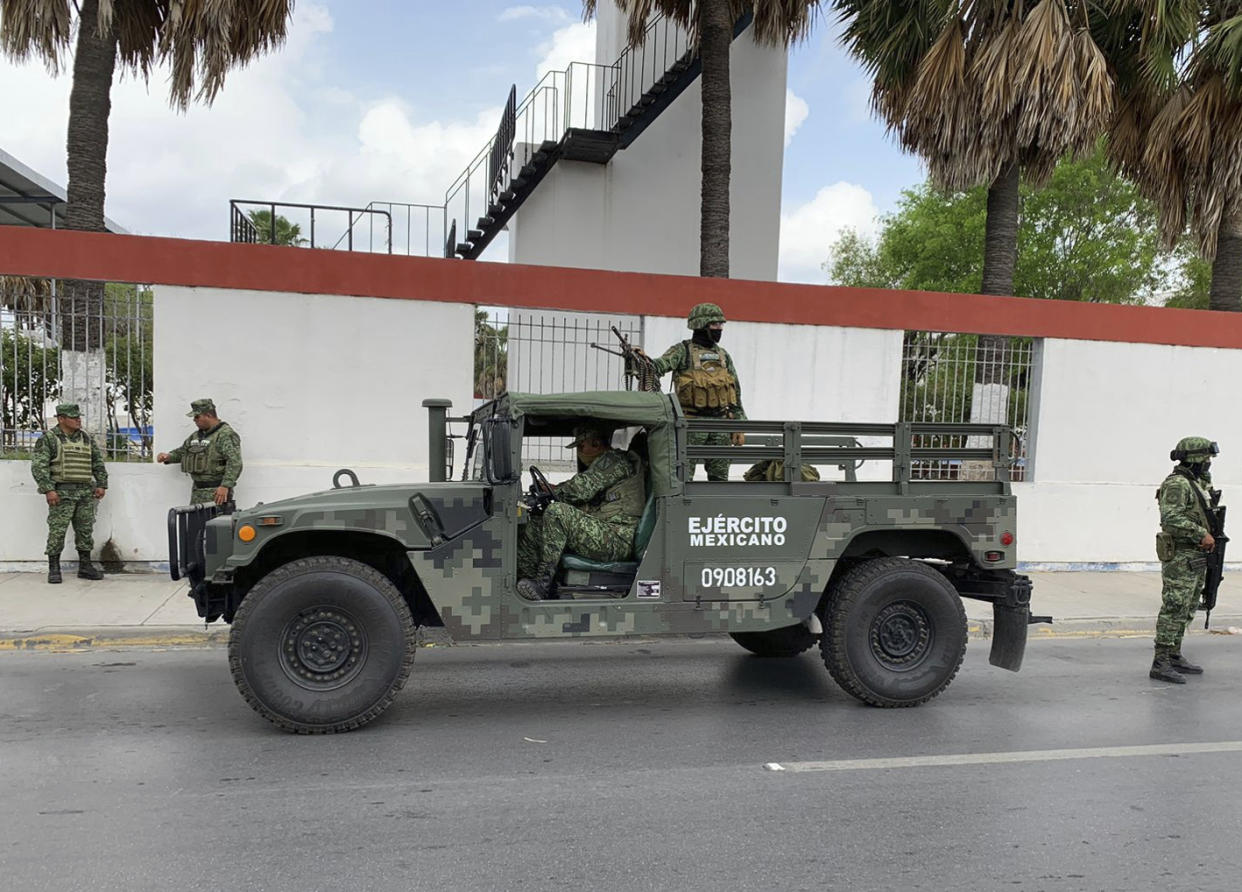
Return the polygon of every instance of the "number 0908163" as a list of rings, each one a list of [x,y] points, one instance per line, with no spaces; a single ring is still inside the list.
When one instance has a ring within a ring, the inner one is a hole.
[[[775,567],[741,567],[704,567],[701,571],[701,585],[705,588],[731,588],[773,586],[777,581],[777,573]]]

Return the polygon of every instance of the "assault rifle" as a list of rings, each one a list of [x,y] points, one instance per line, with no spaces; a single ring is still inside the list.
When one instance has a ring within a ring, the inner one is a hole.
[[[1223,575],[1225,547],[1229,540],[1224,531],[1226,506],[1220,505],[1221,491],[1213,489],[1210,492],[1210,507],[1207,514],[1215,544],[1213,551],[1207,554],[1207,568],[1200,609],[1205,610],[1205,629],[1209,629],[1210,613],[1216,606],[1219,586]]]
[[[620,350],[613,350],[593,342],[589,343],[589,347],[623,358],[626,390],[632,390],[634,382],[638,383],[637,389],[642,392],[660,392],[659,376],[655,372],[654,363],[650,358],[636,351],[625,336],[614,326],[609,327],[620,343]]]

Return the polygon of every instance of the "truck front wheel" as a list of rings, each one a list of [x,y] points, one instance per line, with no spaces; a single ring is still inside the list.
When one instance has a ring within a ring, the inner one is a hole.
[[[243,697],[258,713],[282,729],[298,733],[334,733],[359,728],[385,712],[411,672],[415,651],[415,628],[409,608],[391,581],[369,565],[335,555],[299,559],[277,568],[254,585],[237,610],[229,637],[229,660],[233,679]]]
[[[855,566],[837,583],[826,612],[821,648],[824,661],[832,676],[848,693],[868,704],[883,707],[913,707],[935,697],[949,685],[963,661],[967,640],[965,611],[953,586],[944,576],[925,564],[903,558],[881,558]]]

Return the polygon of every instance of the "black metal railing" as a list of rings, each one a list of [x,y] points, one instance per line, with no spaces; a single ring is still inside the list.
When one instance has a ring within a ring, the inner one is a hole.
[[[495,201],[501,187],[503,175],[513,154],[513,144],[516,133],[516,86],[512,84],[497,132],[493,138],[488,160],[488,189],[490,201]]]
[[[246,200],[230,200],[231,241],[375,253],[392,253],[392,220],[389,210],[370,207],[362,208],[341,206]],[[361,223],[366,223],[366,233],[357,232]]]

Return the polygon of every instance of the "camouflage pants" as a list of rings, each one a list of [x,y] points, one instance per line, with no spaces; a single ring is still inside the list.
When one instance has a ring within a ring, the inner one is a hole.
[[[48,532],[46,552],[47,556],[58,556],[63,552],[68,527],[73,526],[76,550],[86,552],[93,550],[93,531],[95,519],[96,501],[93,495],[94,488],[93,484],[73,483],[60,483],[54,488],[60,498],[59,504],[48,508]]]
[[[204,504],[214,504],[216,486],[206,487],[200,487],[194,486],[191,491],[190,502],[191,505]],[[233,490],[229,489],[228,499],[232,501],[233,495]]]
[[[1162,563],[1162,605],[1156,622],[1155,647],[1157,653],[1179,653],[1184,632],[1193,619],[1200,602],[1206,574],[1206,555],[1200,551],[1178,548],[1172,560]]]
[[[628,559],[632,552],[635,526],[605,522],[563,502],[552,502],[541,516],[533,518],[520,529],[518,541],[518,578],[546,579],[553,575],[563,552],[567,551],[588,559],[600,561],[615,561]]]
[[[731,444],[730,434],[719,432],[697,432],[688,434],[688,445],[695,445],[727,446]],[[708,481],[726,481],[729,476],[730,463],[723,459],[711,459],[704,462]],[[691,462],[687,472],[687,480],[693,479],[697,466],[697,462]]]

